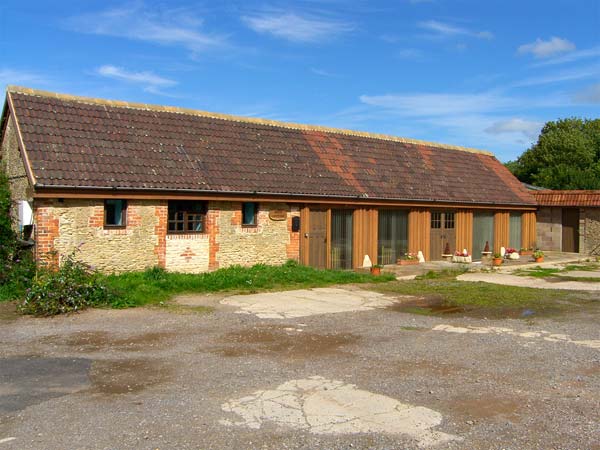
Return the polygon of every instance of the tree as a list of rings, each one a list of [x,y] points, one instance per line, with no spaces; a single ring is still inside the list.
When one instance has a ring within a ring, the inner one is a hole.
[[[524,152],[516,161],[511,161],[506,164],[507,168],[521,181],[550,189],[600,189],[600,119],[590,119],[569,118],[546,122],[538,138],[538,142]]]

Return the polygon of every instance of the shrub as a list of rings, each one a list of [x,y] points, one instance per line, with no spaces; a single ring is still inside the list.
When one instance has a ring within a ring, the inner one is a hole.
[[[110,302],[112,295],[105,285],[101,276],[90,269],[90,267],[75,259],[74,253],[65,258],[58,269],[54,271],[46,270],[39,274],[37,278],[32,281],[31,287],[26,290],[25,298],[18,304],[18,308],[21,313],[39,316],[50,316],[78,311],[88,307],[106,304]]]

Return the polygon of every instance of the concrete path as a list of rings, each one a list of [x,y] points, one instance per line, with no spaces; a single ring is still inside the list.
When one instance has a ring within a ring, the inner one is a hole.
[[[499,273],[465,273],[456,278],[461,281],[482,282],[512,286],[527,287],[545,289],[577,290],[594,291],[600,291],[600,282],[560,281],[548,281],[542,278],[518,276],[509,274]]]
[[[393,304],[395,300],[386,297],[382,294],[363,290],[350,290],[338,288],[316,288],[279,292],[263,293],[248,295],[235,295],[221,299],[221,304],[233,306],[241,309],[237,313],[248,314],[253,314],[260,318],[269,319],[283,319],[344,312],[361,311],[368,311],[377,308],[384,308]]]
[[[291,380],[273,389],[257,391],[248,396],[232,400],[222,405],[222,411],[236,414],[241,420],[233,421],[226,419],[220,421],[222,425],[243,426],[253,429],[260,429],[264,422],[270,422],[296,429],[305,430],[313,434],[334,434],[375,433],[406,434],[417,440],[420,447],[428,448],[449,441],[461,439],[453,435],[434,430],[442,421],[442,415],[438,412],[425,407],[405,404],[389,397],[358,389],[354,385],[335,380],[329,380],[319,376],[314,376],[306,379]]]

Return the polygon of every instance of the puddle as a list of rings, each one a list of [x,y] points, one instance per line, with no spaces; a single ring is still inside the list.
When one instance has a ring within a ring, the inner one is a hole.
[[[426,295],[407,300],[400,300],[385,308],[391,311],[421,315],[442,316],[455,314],[467,317],[480,318],[490,318],[497,319],[512,318],[516,319],[521,318],[531,318],[532,316],[539,315],[539,312],[521,308],[492,308],[474,307],[450,305],[445,304],[444,297],[437,295]],[[549,309],[545,312],[551,311]]]
[[[264,423],[269,422],[318,435],[331,435],[365,433],[385,433],[406,435],[416,440],[420,447],[427,448],[446,442],[461,439],[456,436],[435,430],[441,423],[444,417],[438,412],[424,407],[401,403],[397,400],[386,396],[359,389],[354,385],[315,376],[307,379],[291,380],[273,389],[257,391],[245,397],[231,400],[221,406],[223,411],[234,414],[239,418],[237,421],[221,420],[220,423],[227,426],[242,426],[252,429],[260,429]]]
[[[103,331],[94,331],[90,332],[81,332],[64,335],[53,335],[42,338],[40,342],[44,344],[74,347],[83,352],[91,352],[109,349],[124,351],[141,351],[149,347],[157,346],[167,339],[173,336],[173,333],[165,332],[155,332],[138,335],[123,337],[117,334]]]
[[[171,370],[169,368],[157,361],[153,361],[137,359],[135,360],[98,360],[93,363],[89,376],[92,384],[92,392],[107,394],[122,394],[139,392],[149,387],[160,384],[168,380],[171,374]]]
[[[13,302],[0,302],[0,322],[4,321],[8,322],[15,321],[21,316],[16,309],[16,304]]]
[[[523,406],[523,400],[519,401],[503,397],[467,398],[461,396],[450,401],[450,409],[467,418],[478,420],[484,420],[493,418],[498,416],[504,419],[510,420],[512,422],[520,422],[520,417],[519,412]]]
[[[91,360],[83,358],[54,358],[32,357],[13,357],[0,359],[0,414],[16,412],[37,404],[82,390],[89,386],[88,372],[92,364]]]
[[[254,354],[266,354],[275,353],[300,358],[320,356],[338,352],[340,347],[353,344],[360,340],[360,336],[347,333],[335,334],[315,334],[291,327],[275,326],[263,326],[236,332],[230,332],[221,340],[229,346],[219,348],[212,351],[223,356],[244,356]]]

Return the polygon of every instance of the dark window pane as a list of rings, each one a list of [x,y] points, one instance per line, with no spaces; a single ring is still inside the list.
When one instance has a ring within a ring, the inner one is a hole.
[[[256,217],[257,209],[257,204],[252,202],[242,203],[242,225],[257,225]]]
[[[171,232],[181,233],[188,232],[204,232],[205,230],[204,223],[206,211],[206,203],[198,201],[183,201],[178,200],[174,201],[169,201],[168,210],[168,231]]]
[[[105,226],[125,226],[125,220],[126,200],[121,200],[110,199],[105,201]]]
[[[447,212],[449,213],[445,213],[445,221],[444,228],[449,229],[453,229],[455,225],[454,220],[454,213],[453,213]]]

